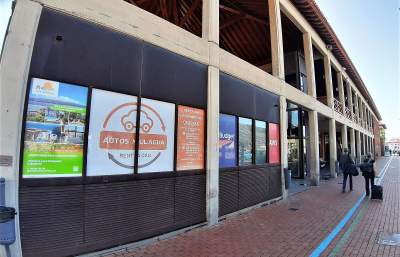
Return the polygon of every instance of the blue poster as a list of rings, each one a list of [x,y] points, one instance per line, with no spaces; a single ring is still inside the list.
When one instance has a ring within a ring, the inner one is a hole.
[[[236,125],[236,117],[231,115],[220,114],[219,123],[219,168],[236,166],[236,130],[237,132]]]

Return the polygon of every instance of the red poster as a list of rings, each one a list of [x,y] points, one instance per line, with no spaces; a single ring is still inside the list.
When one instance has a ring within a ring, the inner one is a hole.
[[[204,169],[204,133],[205,111],[201,109],[194,108],[185,106],[178,106],[178,114],[177,137],[177,170]]]
[[[280,129],[278,124],[270,123],[269,124],[269,163],[273,164],[278,163],[280,163]]]

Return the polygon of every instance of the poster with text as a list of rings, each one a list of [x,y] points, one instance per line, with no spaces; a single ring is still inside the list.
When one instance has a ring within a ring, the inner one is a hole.
[[[135,140],[137,108],[137,97],[103,90],[93,89],[92,93],[91,102],[90,120],[88,142],[87,169],[87,176],[113,175],[126,174],[133,174],[134,170]]]
[[[236,117],[231,115],[220,114],[219,121],[219,168],[236,166]]]
[[[23,178],[69,177],[81,176],[83,167],[83,148],[86,119],[86,109],[88,89],[85,87],[54,81],[36,78],[32,78],[31,82],[26,116],[23,158]]]
[[[178,116],[177,139],[177,170],[183,170],[204,169],[204,132],[205,112],[204,110],[180,105],[178,108]]]
[[[175,105],[174,104],[143,98],[141,99],[140,116],[139,141],[138,164],[138,172],[141,173],[158,172],[173,171],[174,153]]]
[[[280,129],[278,124],[270,123],[269,124],[269,150],[269,163],[273,164],[280,163]]]

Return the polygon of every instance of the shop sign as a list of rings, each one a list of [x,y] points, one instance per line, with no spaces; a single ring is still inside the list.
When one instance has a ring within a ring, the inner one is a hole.
[[[273,164],[278,163],[280,163],[280,129],[278,124],[270,123],[269,124],[269,163]]]
[[[135,129],[137,109],[137,97],[128,95],[111,92],[97,89],[93,89],[92,92],[88,142],[87,169],[87,176],[130,174],[134,173],[135,137]]]
[[[177,170],[204,169],[204,130],[205,114],[204,110],[180,105],[178,108],[177,143]]]
[[[220,114],[219,121],[219,167],[229,167],[236,166],[236,117],[231,115]]]
[[[83,148],[86,120],[86,109],[88,88],[84,87],[55,81],[32,78],[30,88],[25,124],[25,131],[23,157],[23,178],[30,178],[53,177],[62,177],[81,176],[83,168]]]

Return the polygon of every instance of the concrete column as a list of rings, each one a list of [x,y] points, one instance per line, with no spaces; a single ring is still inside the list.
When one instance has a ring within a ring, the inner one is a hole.
[[[359,103],[358,98],[359,98],[357,94],[355,96],[355,114],[358,119],[359,117],[359,106],[358,101]]]
[[[351,113],[352,113],[353,103],[352,96],[352,92],[350,83],[348,83],[347,86],[348,103],[348,107]]]
[[[306,32],[304,33],[303,34],[303,39],[304,51],[306,67],[307,76],[308,92],[309,95],[315,98],[316,96],[316,87],[315,76],[314,61],[313,52],[312,41],[310,33]]]
[[[213,225],[218,222],[219,208],[219,69],[212,66],[208,66],[208,92],[207,125],[207,165],[206,169],[207,175],[206,191],[207,211],[207,220],[209,225]]]
[[[366,141],[365,138],[366,137],[365,134],[361,134],[362,136],[362,140],[363,142],[362,147],[363,145],[362,153],[364,156],[367,152],[367,148],[366,144],[368,144],[364,141]]]
[[[353,159],[357,158],[356,157],[356,137],[355,130],[352,128],[350,128],[350,152]],[[359,137],[357,138],[358,140],[359,142]]]
[[[336,77],[337,75],[338,87],[339,95],[339,99],[344,109],[345,106],[345,99],[344,90],[343,79],[342,72],[337,72]],[[344,110],[343,108],[342,112],[344,112]],[[346,134],[347,136],[347,133]]]
[[[329,137],[330,165],[330,171],[331,177],[335,178],[337,177],[336,168],[335,164],[337,159],[337,151],[336,128],[336,123],[335,119],[329,119]]]
[[[334,107],[334,102],[333,87],[331,69],[331,64],[330,57],[328,56],[324,56],[324,67],[325,81],[327,96],[326,94],[327,100],[327,105],[332,108]]]
[[[347,126],[345,125],[344,124],[341,128],[341,136],[343,149],[342,150],[345,148],[348,148],[348,143],[347,130]]]
[[[20,155],[22,124],[21,120],[23,116],[24,102],[34,39],[36,34],[38,24],[42,8],[41,5],[32,1],[23,0],[19,0],[16,4],[9,26],[9,33],[5,39],[0,66],[0,154],[1,157],[8,160],[0,165],[0,176],[5,178],[5,202],[6,206],[14,207],[18,213],[15,220],[16,242],[10,246],[11,256],[22,257],[20,236],[19,217],[19,208],[18,195],[20,164]],[[0,245],[0,256],[6,256],[4,247]]]
[[[202,38],[203,38],[210,42],[215,42],[213,43],[219,44],[219,0],[203,0],[203,4],[202,8],[203,12],[202,15]]]
[[[357,150],[356,157],[359,163],[361,160],[361,133],[360,131],[356,131]]]
[[[319,141],[318,120],[318,115],[316,111],[310,111],[308,112],[309,120],[309,129],[310,137],[309,135],[310,145],[311,158],[310,169],[310,176],[311,184],[315,186],[319,185],[320,179],[320,175],[319,154]]]
[[[284,168],[288,168],[288,151],[287,130],[287,123],[288,125],[287,116],[287,104],[286,99],[284,96],[280,96],[280,130],[281,152],[281,168],[282,190],[282,195],[285,200],[288,196],[288,192],[285,188]]]
[[[268,0],[269,10],[270,35],[271,41],[272,66],[272,74],[282,80],[286,79],[285,78],[284,69],[284,57],[283,46],[282,31],[281,18],[280,5],[279,0]]]
[[[219,57],[218,53],[219,43],[219,0],[203,0],[203,14],[202,35],[204,39],[208,41],[209,47],[209,58],[208,75],[207,130],[207,157],[206,170],[207,174],[206,183],[206,209],[207,221],[210,226],[218,223],[219,211]]]

